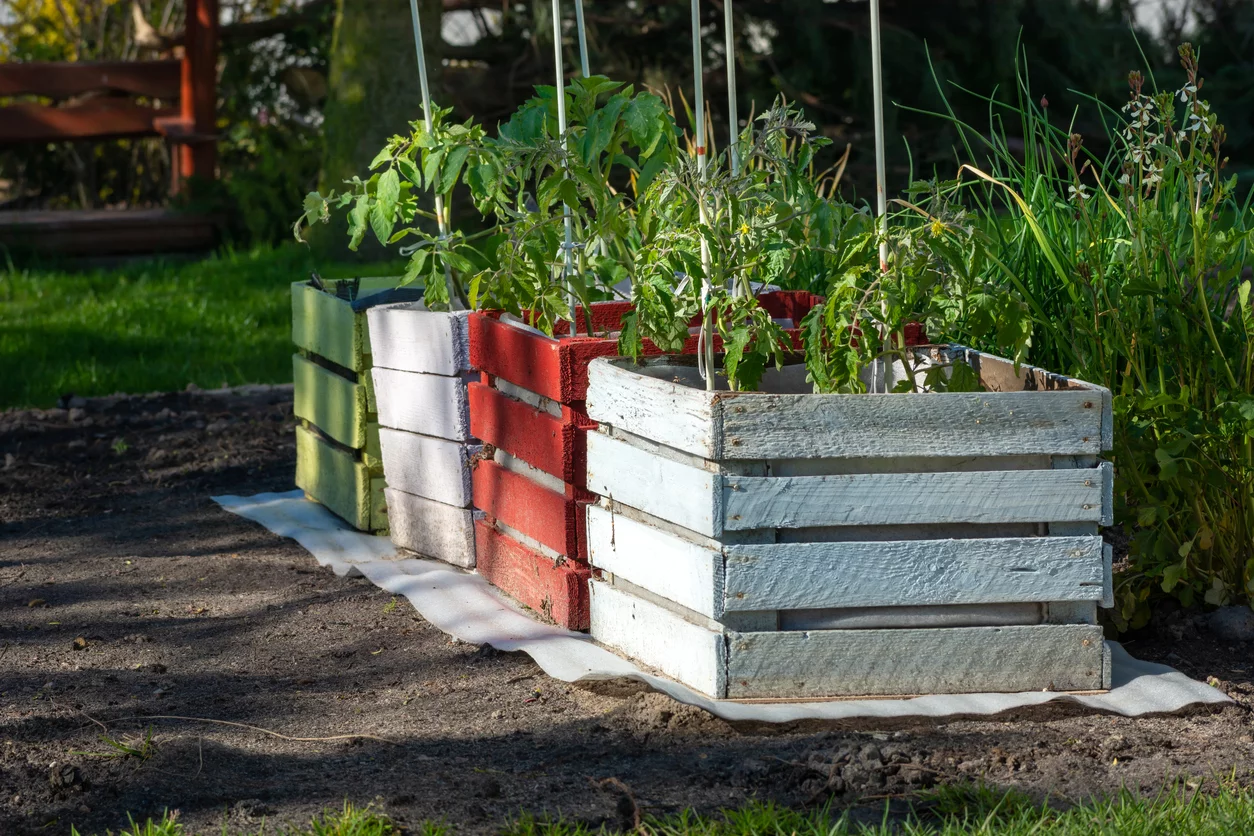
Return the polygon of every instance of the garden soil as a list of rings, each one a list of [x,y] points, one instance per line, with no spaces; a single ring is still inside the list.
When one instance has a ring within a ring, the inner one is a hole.
[[[0,412],[0,834],[99,833],[172,809],[194,834],[300,822],[346,801],[373,805],[409,829],[436,819],[467,833],[491,833],[519,813],[562,814],[584,822],[630,828],[637,815],[662,815],[689,807],[708,813],[761,798],[796,805],[834,804],[878,821],[886,803],[896,812],[935,783],[982,782],[1066,803],[1128,788],[1146,794],[1181,780],[1254,782],[1254,659],[1251,646],[1217,642],[1198,617],[1175,612],[1125,643],[1130,652],[1212,682],[1238,702],[1172,716],[1121,718],[1066,705],[1043,706],[993,718],[735,726],[636,686],[574,686],[548,679],[528,657],[454,641],[364,578],[337,578],[298,546],[217,507],[209,496],[290,490],[295,460],[290,387],[246,387],[242,390],[63,400],[61,409]]]

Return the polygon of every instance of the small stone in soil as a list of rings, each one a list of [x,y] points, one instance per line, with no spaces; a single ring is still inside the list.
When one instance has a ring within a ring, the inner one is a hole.
[[[1248,606],[1228,606],[1211,613],[1207,620],[1210,630],[1223,640],[1245,642],[1254,641],[1254,613]]]

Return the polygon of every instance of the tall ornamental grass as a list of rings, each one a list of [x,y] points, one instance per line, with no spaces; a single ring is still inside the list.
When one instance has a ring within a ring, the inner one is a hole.
[[[1165,593],[1186,605],[1249,602],[1254,583],[1254,355],[1251,351],[1251,242],[1254,226],[1250,197],[1238,198],[1236,176],[1227,176],[1223,145],[1226,131],[1205,100],[1195,50],[1186,43],[1178,49],[1185,82],[1176,89],[1162,89],[1136,71],[1129,75],[1129,100],[1119,111],[1099,104],[1107,132],[1089,143],[1055,118],[1044,99],[1036,101],[1022,72],[1014,106],[988,98],[992,130],[983,135],[948,112],[942,115],[957,128],[969,160],[950,187],[980,218],[996,273],[1027,300],[1034,320],[1033,362],[1108,386],[1114,394],[1117,522],[1129,533],[1129,567],[1117,577],[1115,618],[1122,629],[1144,625],[1152,598]]]

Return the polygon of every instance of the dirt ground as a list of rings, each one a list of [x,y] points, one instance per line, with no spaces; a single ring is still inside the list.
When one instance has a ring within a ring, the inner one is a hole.
[[[290,489],[294,462],[290,390],[257,386],[241,393],[186,393],[67,402],[69,409],[0,412],[0,834],[99,832],[124,825],[127,819],[177,808],[192,832],[219,832],[222,824],[298,823],[347,799],[376,805],[404,825],[441,819],[468,833],[489,832],[520,811],[560,813],[582,820],[629,826],[636,811],[659,815],[688,807],[710,812],[760,797],[797,805],[834,801],[872,812],[937,782],[981,781],[1073,801],[1126,786],[1148,792],[1184,776],[1254,778],[1252,648],[1220,645],[1193,618],[1175,617],[1127,645],[1134,654],[1175,665],[1198,679],[1212,678],[1240,704],[1177,716],[1125,719],[1063,706],[989,719],[738,728],[639,688],[588,690],[547,679],[527,657],[455,642],[365,579],[338,579],[295,544],[216,507],[210,495]]]

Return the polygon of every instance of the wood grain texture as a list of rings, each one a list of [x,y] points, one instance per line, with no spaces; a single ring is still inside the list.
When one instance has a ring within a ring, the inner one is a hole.
[[[725,610],[772,610],[1063,601],[1100,601],[1106,592],[1101,537],[1042,537],[1030,538],[771,544],[726,546]]]
[[[354,372],[361,372],[370,367],[368,359],[370,352],[365,314],[353,312],[350,303],[315,288],[306,281],[291,284],[292,304],[292,339],[297,346]]]
[[[296,426],[296,485],[308,495],[359,530],[371,532],[387,531],[388,526],[384,480],[351,455],[320,438],[312,431],[302,426]]]
[[[598,642],[637,660],[709,696],[720,698],[726,696],[724,641],[722,633],[696,625],[663,608],[594,580],[591,584],[591,634]]]
[[[592,566],[665,598],[681,606],[710,618],[721,616],[723,561],[721,553],[661,531],[656,527],[590,504],[586,510],[589,560]]]
[[[372,370],[376,392],[383,396],[378,399],[378,419],[381,426],[457,441],[471,440],[469,410],[465,382],[463,378],[377,368]]]
[[[395,489],[389,486],[385,491],[390,525],[390,537],[396,545],[424,556],[434,558],[464,568],[474,568],[475,562],[474,519],[470,508],[457,507]]]
[[[733,698],[801,697],[1037,691],[1044,690],[1093,690],[1107,687],[1104,674],[1106,652],[1101,627],[1086,625],[1043,625],[1032,626],[875,630],[837,630],[731,634],[728,640],[727,696]]]
[[[723,476],[654,454],[600,432],[588,433],[588,461],[587,484],[590,491],[707,536],[716,536],[722,532]]]
[[[1034,625],[1046,622],[1045,605],[1038,603],[996,603],[992,604],[952,604],[929,606],[887,606],[793,610],[779,611],[778,629],[788,631],[843,629],[875,629],[980,627]],[[743,629],[732,628],[740,632],[749,632]]]
[[[491,460],[481,460],[475,465],[472,475],[473,505],[491,518],[498,520],[562,556],[586,561],[586,546],[583,502],[556,492]]]
[[[534,467],[565,482],[582,487],[586,484],[586,429],[480,383],[471,383],[468,388],[470,411],[470,431],[473,436],[522,460]]]
[[[717,459],[722,454],[718,420],[720,412],[713,394],[683,384],[642,374],[626,360],[598,359],[589,364],[588,416],[593,420],[676,449],[709,459]]]
[[[381,428],[380,433],[384,472],[389,485],[401,491],[449,505],[466,508],[471,504],[471,481],[470,458],[482,448],[476,445],[386,428]]]
[[[1107,462],[1094,469],[895,474],[865,474],[801,477],[724,477],[724,523],[727,530],[845,525],[923,524],[956,522],[982,523],[1091,521],[1107,524],[1112,514],[1112,466]],[[653,503],[665,512],[668,504],[660,501]],[[677,523],[665,513],[656,514]]]
[[[891,394],[872,397],[865,395],[776,395],[753,393],[726,396],[722,402],[722,457],[733,459],[1030,455],[1037,454],[1094,454],[1102,452],[1103,406],[1098,393],[1083,391],[1052,391],[1044,392]],[[631,391],[646,388],[640,382]]]
[[[561,626],[573,630],[587,630],[589,626],[589,596],[588,585],[592,571],[569,561],[555,561],[506,535],[481,519],[476,524],[477,571],[490,583]]]
[[[180,93],[181,61],[174,59],[146,61],[56,62],[15,62],[0,65],[0,97],[30,95],[59,99],[65,99],[92,92],[115,91],[157,99],[178,100]]]
[[[307,360],[299,354],[293,354],[293,377],[294,383],[293,412],[296,417],[310,422],[336,441],[356,449],[365,448],[367,440],[367,395],[365,387],[343,376]]]
[[[368,310],[368,322],[373,366],[397,370],[454,376],[471,370],[466,322],[469,311],[443,312],[428,311],[421,302],[376,306]]]

